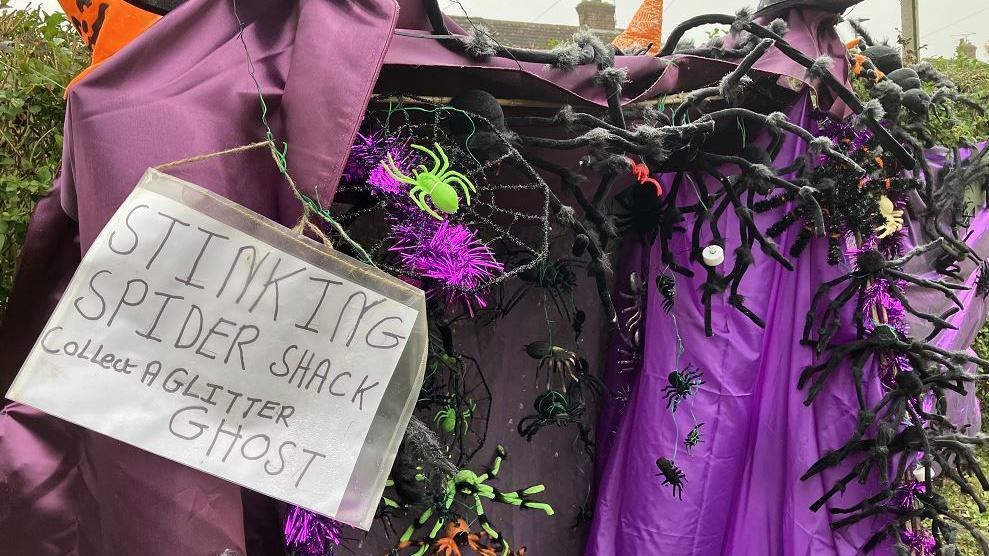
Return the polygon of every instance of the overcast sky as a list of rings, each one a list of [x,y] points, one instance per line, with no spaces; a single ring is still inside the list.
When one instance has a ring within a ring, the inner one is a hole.
[[[964,37],[978,45],[980,59],[989,60],[986,45],[989,41],[989,0],[919,0],[920,12],[921,44],[927,47],[925,52],[927,56],[952,56],[960,39]],[[577,25],[576,7],[580,0],[438,0],[446,12],[456,15],[463,14],[458,2],[468,14],[486,18]],[[870,20],[867,25],[876,39],[888,38],[895,43],[900,23],[899,0],[866,0],[848,12],[853,16]],[[741,7],[757,4],[758,0],[665,0],[664,28],[670,29],[687,18],[704,13],[733,13]],[[616,19],[619,27],[625,27],[641,0],[612,0],[616,5]],[[57,0],[13,0],[13,5],[40,4],[52,10],[59,9]]]
[[[979,58],[985,60],[989,59],[984,47],[989,40],[989,0],[919,0],[921,44],[927,46],[926,56],[952,56],[960,38],[965,37],[980,47]],[[440,0],[440,4],[448,14],[461,15],[462,11],[456,4],[461,4],[468,14],[486,18],[517,20],[577,25],[577,17],[575,7],[581,0]],[[899,32],[900,20],[899,0],[867,0],[848,11],[852,16],[870,20],[867,25],[876,41],[888,37],[894,44]],[[665,0],[664,30],[669,30],[688,18],[705,13],[733,13],[743,7],[757,4],[759,0]],[[608,0],[616,3],[616,19],[619,27],[625,27],[642,0]]]

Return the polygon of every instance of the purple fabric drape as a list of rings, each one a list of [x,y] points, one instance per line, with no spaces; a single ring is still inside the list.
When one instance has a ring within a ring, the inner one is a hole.
[[[713,304],[713,338],[705,338],[700,289],[706,274],[698,271],[693,279],[676,275],[676,301],[670,315],[662,311],[663,300],[657,288],[649,288],[643,333],[644,361],[640,370],[622,372],[617,340],[612,343],[607,382],[612,391],[627,392],[627,403],[611,402],[603,411],[599,422],[598,499],[586,553],[591,556],[648,555],[858,555],[868,538],[886,522],[876,519],[832,532],[827,508],[850,506],[878,491],[875,477],[864,485],[855,482],[816,514],[807,508],[848,469],[831,470],[802,483],[798,478],[828,450],[844,445],[856,423],[858,406],[847,363],[839,369],[811,407],[803,405],[805,392],[797,390],[797,378],[804,367],[815,362],[810,349],[798,344],[811,299],[820,284],[848,271],[827,265],[826,242],[813,241],[790,272],[756,250],[756,263],[747,273],[739,290],[748,307],[767,321],[763,330],[727,304],[727,292],[715,296]],[[832,28],[804,13],[790,13],[791,33],[815,37],[816,47],[801,50],[833,55],[840,76],[848,77],[843,48]],[[986,316],[986,303],[971,291],[962,296],[967,308],[950,319],[959,329],[941,334],[938,345],[958,350],[970,345]],[[616,283],[624,285],[630,272],[636,272],[651,286],[660,274],[673,274],[660,263],[659,245],[626,244]],[[666,407],[663,392],[669,371],[691,363],[702,369],[706,384],[673,415]],[[681,502],[656,476],[656,458],[670,457],[678,444],[676,463],[688,477]],[[983,210],[972,220],[968,243],[983,257],[989,254],[989,215]],[[949,411],[963,422],[978,422],[978,404],[970,398],[953,398]],[[909,288],[907,294],[920,310],[945,310],[939,296]],[[791,120],[812,130],[810,100],[806,97],[787,113]],[[806,143],[790,139],[777,161],[783,167],[806,153]],[[679,264],[689,265],[690,238],[681,233],[670,245]],[[681,442],[695,422],[701,423],[704,441],[687,454]],[[737,225],[724,225],[726,265],[739,243]],[[878,377],[873,369],[866,395],[870,404],[882,397]],[[761,230],[778,220],[788,206],[755,217]],[[800,228],[794,225],[778,239],[783,251],[791,246]],[[907,249],[926,241],[913,229],[904,243]],[[960,270],[974,284],[975,270],[970,262]],[[677,328],[685,350],[677,366]],[[779,61],[770,54],[761,67],[774,67]],[[688,186],[682,204],[697,202]],[[930,267],[930,260],[916,262],[913,272]],[[926,336],[920,323],[911,322],[915,335]],[[944,157],[939,151],[930,156],[935,167]],[[701,245],[712,237],[705,226]],[[847,333],[835,339],[839,343],[852,339]],[[691,230],[692,214],[682,225]]]
[[[0,382],[5,390],[81,256],[148,166],[262,140],[257,90],[247,74],[247,64],[231,2],[192,0],[173,12],[74,86],[69,93],[62,175],[53,195],[44,200],[36,211],[2,338],[4,356]],[[0,416],[0,553],[13,556],[81,555],[165,555],[218,554],[227,549],[256,554],[282,553],[273,503],[229,483],[16,404],[8,404]],[[331,199],[398,18],[393,0],[363,0],[356,2],[238,0],[237,11],[247,28],[243,36],[254,59],[276,137],[290,144],[288,156],[298,185],[311,194],[318,185],[322,197]],[[267,216],[291,224],[301,209],[279,176],[268,152],[257,151],[178,168],[175,173]],[[245,519],[259,519],[245,530]]]

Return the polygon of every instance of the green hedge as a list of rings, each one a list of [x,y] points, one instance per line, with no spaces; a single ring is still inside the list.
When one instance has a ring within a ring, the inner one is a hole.
[[[942,144],[955,145],[963,139],[973,142],[983,141],[989,138],[989,113],[981,113],[969,107],[949,100],[948,105],[951,115],[936,111],[931,114],[931,127],[935,136]],[[984,106],[989,102],[989,64],[960,55],[954,58],[934,58],[929,60],[934,67],[952,79],[964,94]]]
[[[90,55],[62,13],[46,14],[40,8],[25,10],[10,10],[6,0],[0,0],[0,111],[0,318],[5,310],[17,258],[27,230],[27,224],[36,201],[49,190],[61,160],[65,84],[86,66]]]

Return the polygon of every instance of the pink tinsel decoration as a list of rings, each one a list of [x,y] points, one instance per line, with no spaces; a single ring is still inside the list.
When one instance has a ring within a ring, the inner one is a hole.
[[[369,171],[367,182],[375,193],[382,194],[399,194],[411,187],[393,178],[382,166],[380,162]],[[418,161],[418,157],[403,146],[389,148],[380,160],[387,163],[387,155],[391,155],[391,159],[399,171],[408,176],[412,176],[412,169]]]
[[[932,556],[935,554],[936,542],[934,538],[928,531],[922,529],[920,530],[906,530],[900,535],[903,541],[915,556]]]
[[[473,230],[461,225],[433,219],[420,211],[392,219],[392,236],[396,243],[388,249],[399,255],[405,268],[416,275],[428,279],[426,290],[428,295],[444,295],[448,303],[464,302],[470,308],[475,302],[478,306],[485,307],[482,295],[471,292],[493,277],[496,273],[504,270],[503,264],[497,261],[492,250],[478,239]]]
[[[926,491],[925,483],[911,480],[898,485],[895,489],[893,496],[890,500],[889,505],[905,509],[913,509],[918,495]]]
[[[285,545],[289,552],[298,556],[324,556],[333,554],[335,546],[340,544],[341,540],[340,525],[334,520],[314,513],[297,506],[292,506],[286,518],[284,531]]]

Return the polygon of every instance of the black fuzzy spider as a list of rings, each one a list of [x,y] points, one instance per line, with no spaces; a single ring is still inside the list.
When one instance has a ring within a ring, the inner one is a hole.
[[[975,288],[976,294],[985,299],[989,296],[989,261],[983,261],[979,266],[976,284]]]
[[[880,251],[873,249],[863,250],[856,258],[854,270],[820,286],[814,296],[806,318],[802,342],[815,347],[819,355],[830,345],[830,341],[841,326],[841,309],[856,295],[855,323],[860,339],[865,333],[863,317],[866,290],[878,279],[886,280],[889,293],[903,304],[904,309],[915,316],[931,323],[938,332],[944,329],[955,329],[953,325],[944,320],[945,315],[938,316],[922,312],[913,307],[898,285],[899,280],[941,292],[960,308],[962,304],[955,291],[968,289],[967,286],[922,278],[906,273],[902,269],[906,263],[915,257],[927,253],[940,245],[941,239],[915,248],[902,257],[888,260]],[[821,299],[833,289],[849,281],[825,308],[821,315],[816,339],[811,335],[818,318],[817,309]]]
[[[668,376],[668,380],[669,384],[663,388],[664,397],[667,401],[666,407],[674,412],[676,411],[680,403],[687,397],[696,393],[697,388],[706,382],[701,380],[702,372],[692,365],[688,365],[684,370],[674,370]]]
[[[681,469],[676,466],[672,460],[665,458],[656,459],[656,465],[660,472],[655,475],[663,477],[662,486],[672,486],[672,495],[682,500],[683,485],[687,480],[685,475]]]
[[[804,403],[810,405],[823,387],[828,378],[844,360],[850,359],[861,410],[866,410],[865,396],[862,390],[864,368],[870,357],[891,356],[901,355],[907,358],[916,373],[928,373],[920,379],[926,384],[936,382],[941,387],[964,393],[963,386],[952,386],[951,381],[963,381],[967,375],[956,368],[962,364],[971,363],[983,368],[989,368],[989,362],[980,358],[961,351],[951,351],[919,341],[900,337],[896,331],[888,326],[878,326],[867,337],[837,346],[832,346],[825,361],[804,368],[798,380],[798,388],[803,388],[814,378]],[[887,398],[903,392],[895,389],[888,392],[874,413],[890,402]],[[900,372],[896,381],[907,380]],[[938,367],[942,367],[946,372],[937,372]]]

